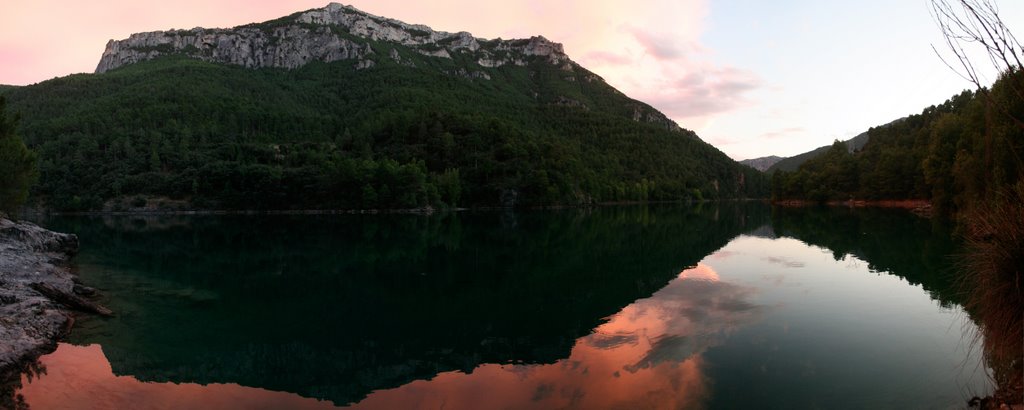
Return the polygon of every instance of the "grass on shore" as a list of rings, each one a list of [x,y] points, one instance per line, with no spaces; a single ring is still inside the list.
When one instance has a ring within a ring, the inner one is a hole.
[[[1021,274],[1024,269],[1024,179],[1002,194],[999,199],[971,211],[965,215],[966,252],[961,258],[960,268],[967,293],[967,308],[979,328],[979,339],[986,359],[992,368],[998,389],[994,396],[997,401],[1012,404],[1024,401],[1024,282]]]

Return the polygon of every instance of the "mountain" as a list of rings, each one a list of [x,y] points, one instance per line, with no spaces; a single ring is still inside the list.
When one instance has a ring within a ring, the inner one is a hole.
[[[421,55],[449,60],[470,60],[470,71],[456,69],[449,74],[490,81],[490,75],[482,68],[495,68],[509,65],[525,67],[533,61],[545,62],[567,73],[565,80],[576,81],[569,73],[581,72],[583,81],[603,83],[603,79],[579,66],[565,54],[563,46],[540,36],[515,40],[491,40],[477,39],[467,32],[451,33],[433,30],[426,25],[413,25],[363,12],[351,6],[331,2],[327,7],[294,14],[277,20],[226,29],[209,29],[173,30],[133,34],[128,39],[108,41],[95,73],[103,73],[127,65],[168,55],[185,55],[196,60],[255,68],[273,68],[296,69],[315,61],[323,62],[348,61],[356,71],[373,68],[380,57],[375,54],[388,45],[401,45],[405,50],[391,48],[386,57],[401,65],[416,69],[416,61],[402,55],[402,51],[411,51]],[[682,130],[676,123],[648,105],[634,101],[631,114],[635,120],[657,124],[672,130]],[[586,106],[579,101],[566,97],[555,102],[560,104]]]
[[[771,156],[757,158],[739,161],[740,164],[746,165],[763,172],[767,170],[767,169],[781,160],[785,158],[776,156]]]
[[[616,201],[678,200],[767,196],[767,177],[737,163],[645,103],[631,99],[567,56],[561,45],[540,37],[511,40],[477,38],[465,32],[447,33],[368,14],[333,2],[325,8],[304,11],[271,21],[225,29],[196,29],[142,33],[108,43],[94,74],[73,75],[3,91],[12,109],[22,115],[19,133],[40,155],[40,181],[33,194],[38,206],[55,210],[214,209],[374,209],[423,207],[576,205]]]
[[[811,159],[819,157],[827,152],[833,145],[827,145],[815,149],[792,157],[786,157],[779,160],[774,164],[768,167],[765,172],[770,174],[777,170],[792,172],[797,170],[802,164]],[[846,144],[848,152],[853,152],[862,148],[869,141],[869,132],[864,132],[850,139],[842,142]]]

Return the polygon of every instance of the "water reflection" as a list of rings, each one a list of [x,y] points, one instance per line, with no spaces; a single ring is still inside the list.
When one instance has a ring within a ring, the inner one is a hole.
[[[772,208],[771,224],[773,231],[779,235],[795,238],[807,244],[821,247],[831,251],[835,260],[842,260],[847,254],[867,263],[869,270],[902,277],[911,284],[923,286],[930,296],[948,308],[962,303],[962,294],[956,290],[951,255],[957,252],[958,246],[949,221],[939,218],[930,219],[915,217],[904,211],[884,209],[805,208],[782,208]]]
[[[85,320],[78,324],[70,342],[90,348],[89,359],[103,362],[100,382],[78,382],[72,369],[59,378],[44,376],[25,387],[35,401],[65,385],[101,385],[97,391],[128,398],[133,390],[174,391],[175,386],[257,397],[273,393],[285,407],[329,405],[303,396],[364,408],[545,408],[940,407],[960,402],[960,388],[983,389],[986,383],[963,379],[964,363],[981,363],[960,349],[958,310],[943,272],[951,242],[942,227],[908,214],[834,211],[777,211],[769,221],[767,208],[740,204],[705,207],[645,207],[517,214],[514,221],[501,214],[462,214],[450,216],[200,218],[153,222],[71,219],[51,223],[53,228],[78,232],[86,245],[78,260],[85,280],[104,289],[118,318]],[[45,361],[51,367],[81,366],[59,357],[76,349],[64,346]],[[152,400],[182,395],[215,402],[221,398],[185,390]],[[241,398],[229,407],[261,406]]]
[[[142,382],[131,376],[116,376],[99,345],[81,346],[61,344],[54,353],[41,358],[40,363],[44,371],[34,379],[28,376],[24,376],[20,393],[23,397],[25,409],[105,410],[110,409],[199,409],[203,408],[281,409],[309,410],[335,408],[331,403],[302,397],[293,394],[240,386],[236,384],[150,383]]]
[[[721,282],[711,267],[702,264],[683,272],[663,289],[622,309],[588,335],[578,340],[567,358],[550,365],[481,365],[468,374],[459,372],[444,373],[429,381],[417,381],[396,389],[376,392],[354,407],[363,408],[690,408],[698,406],[707,398],[709,381],[703,374],[702,352],[725,339],[737,326],[756,320],[763,308],[752,304],[748,300],[754,289]]]
[[[51,228],[79,233],[84,247],[77,260],[83,278],[109,295],[108,305],[119,314],[113,319],[88,318],[78,323],[71,337],[72,344],[100,344],[115,373],[153,382],[232,383],[330,400],[340,405],[359,401],[372,391],[392,388],[452,371],[467,373],[485,363],[549,364],[566,358],[577,341],[622,308],[661,289],[680,272],[726,244],[738,234],[767,223],[767,209],[745,204],[695,207],[633,207],[520,213],[513,223],[502,213],[464,213],[438,216],[210,217],[158,219],[128,218],[69,218],[46,221]]]

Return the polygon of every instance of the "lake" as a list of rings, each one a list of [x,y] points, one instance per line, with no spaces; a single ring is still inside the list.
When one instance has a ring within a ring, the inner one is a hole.
[[[18,393],[29,408],[297,408],[578,408],[963,408],[970,397],[992,391],[979,348],[971,343],[974,327],[960,304],[949,255],[958,249],[946,224],[897,210],[773,209],[759,203],[631,206],[576,210],[465,212],[429,215],[54,217],[38,221],[47,228],[79,234],[82,246],[76,261],[81,280],[103,291],[102,302],[117,313],[114,318],[80,317],[70,338],[23,377]]]

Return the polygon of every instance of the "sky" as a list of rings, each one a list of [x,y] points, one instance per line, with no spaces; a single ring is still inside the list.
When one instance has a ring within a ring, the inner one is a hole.
[[[407,0],[345,0],[363,11],[445,31],[468,31],[481,38],[519,38],[541,35],[564,45],[567,55],[631,97],[648,103],[736,160],[772,155],[791,156],[841,140],[940,103],[972,85],[945,66],[932,49],[933,44],[942,51],[943,40],[929,10],[929,0],[896,0],[825,1],[807,0],[519,0],[441,0],[411,2]],[[123,39],[136,32],[203,27],[227,27],[267,20],[326,5],[328,0],[92,0],[5,0],[0,18],[0,84],[25,85],[75,73],[93,72],[108,39]],[[1024,34],[1024,1],[998,0],[1004,23]],[[995,73],[986,74],[990,83]]]

